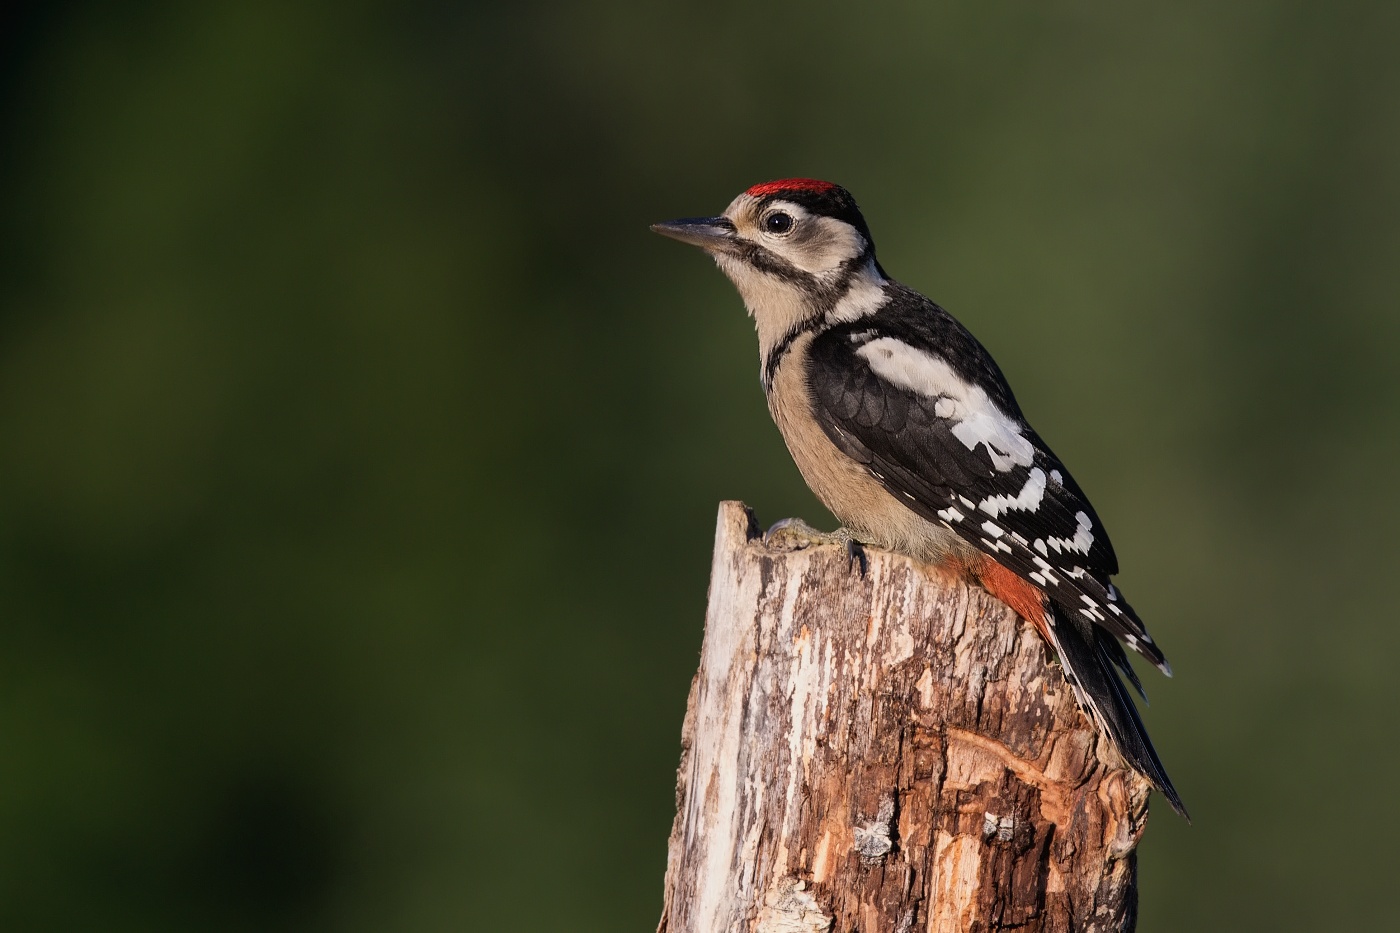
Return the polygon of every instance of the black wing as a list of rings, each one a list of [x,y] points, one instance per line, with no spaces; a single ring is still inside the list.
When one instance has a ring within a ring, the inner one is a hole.
[[[1113,548],[1093,508],[1064,465],[1026,423],[1005,380],[985,349],[948,313],[916,292],[892,283],[886,289],[892,300],[874,317],[834,326],[816,338],[809,349],[809,376],[816,418],[830,439],[847,454],[862,463],[891,494],[922,517],[945,526],[1043,590],[1060,606],[1088,616],[1169,674],[1171,670],[1139,618],[1108,579],[1119,570]]]

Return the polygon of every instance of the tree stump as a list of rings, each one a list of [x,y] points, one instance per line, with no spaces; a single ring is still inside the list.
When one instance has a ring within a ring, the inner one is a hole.
[[[1132,931],[1136,917],[1135,847],[1145,827],[1149,783],[1125,767],[1080,711],[1069,686],[1034,630],[987,593],[901,555],[870,548],[864,576],[837,545],[786,551],[767,547],[751,513],[739,502],[720,506],[701,664],[688,698],[660,933],[909,933],[913,931]]]

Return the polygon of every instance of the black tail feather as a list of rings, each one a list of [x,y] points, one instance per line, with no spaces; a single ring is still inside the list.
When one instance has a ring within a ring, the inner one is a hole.
[[[1096,639],[1096,643],[1108,653],[1115,667],[1125,676],[1145,705],[1150,705],[1146,692],[1138,676],[1133,668],[1126,652],[1121,643],[1114,637]]]
[[[1091,620],[1057,606],[1054,610],[1054,632],[1062,665],[1071,683],[1077,687],[1081,703],[1111,739],[1122,756],[1135,770],[1147,777],[1164,796],[1176,812],[1189,821],[1189,815],[1154,748],[1129,693],[1114,669],[1124,669],[1131,682],[1142,692],[1137,678],[1128,666],[1125,653],[1112,634],[1096,626]]]

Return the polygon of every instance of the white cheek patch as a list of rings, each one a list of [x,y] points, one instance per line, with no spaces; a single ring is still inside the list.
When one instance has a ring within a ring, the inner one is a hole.
[[[761,218],[754,216],[752,232],[745,231],[745,235],[802,271],[818,275],[828,272],[833,272],[865,251],[867,244],[863,236],[851,225],[829,217],[813,215],[801,206],[785,201],[776,201],[764,207],[764,216],[775,209],[790,214],[794,221],[793,234],[786,236],[774,236],[761,231]]]
[[[802,259],[808,265],[796,265],[810,272],[828,271],[837,269],[864,253],[868,245],[864,237],[852,225],[827,217],[818,217],[814,219],[818,233],[811,237],[804,246]]]
[[[884,337],[869,342],[855,351],[866,360],[877,375],[898,386],[935,400],[935,414],[954,422],[950,432],[970,450],[981,444],[985,446],[995,469],[1004,472],[1016,466],[1032,466],[1035,448],[1023,434],[1019,423],[1002,412],[980,387],[968,383],[959,377],[945,361],[894,338]],[[1045,476],[1041,473],[1041,495]]]

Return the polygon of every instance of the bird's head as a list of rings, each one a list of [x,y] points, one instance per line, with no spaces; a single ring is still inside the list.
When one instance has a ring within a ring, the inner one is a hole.
[[[721,216],[683,219],[655,224],[651,229],[659,234],[706,249],[735,285],[757,325],[762,348],[795,329],[821,317],[850,318],[852,310],[840,308],[856,293],[869,297],[884,281],[868,226],[849,192],[837,185],[812,179],[788,179],[755,185],[736,197]]]

